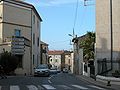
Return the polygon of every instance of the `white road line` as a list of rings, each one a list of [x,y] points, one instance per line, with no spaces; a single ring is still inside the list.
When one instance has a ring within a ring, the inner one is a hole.
[[[61,87],[68,90],[71,89],[73,89],[65,85],[58,85],[56,86]]]
[[[0,90],[1,90],[2,86],[0,86]]]
[[[42,86],[38,85],[38,90],[44,90],[44,88]]]
[[[50,77],[47,79],[51,79],[51,75]]]
[[[52,82],[49,80],[48,81],[51,85]]]
[[[17,86],[10,86],[10,90],[20,90],[19,86],[15,85]]]
[[[48,78],[49,79],[50,79],[55,76],[53,75]]]
[[[82,86],[76,85],[71,85],[74,87],[81,89],[89,89],[87,88]]]
[[[47,89],[57,89],[53,87],[54,86],[48,85],[41,85]]]
[[[27,88],[29,88],[29,90],[38,90],[38,88],[36,86],[32,85],[27,85]]]
[[[97,86],[91,85],[87,85],[90,87],[102,90],[106,90],[105,89]]]
[[[51,85],[52,81],[51,83],[50,79],[55,76],[53,75],[48,78],[48,81]]]

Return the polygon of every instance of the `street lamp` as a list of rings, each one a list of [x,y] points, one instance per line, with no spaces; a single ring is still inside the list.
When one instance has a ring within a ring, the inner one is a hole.
[[[70,34],[69,34],[68,35],[72,37],[74,36]]]

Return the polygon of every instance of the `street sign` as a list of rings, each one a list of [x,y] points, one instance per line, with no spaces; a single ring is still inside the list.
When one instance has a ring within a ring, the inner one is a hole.
[[[12,54],[23,55],[25,51],[25,42],[24,44],[25,41],[23,37],[13,37],[12,40],[12,45],[11,50]]]

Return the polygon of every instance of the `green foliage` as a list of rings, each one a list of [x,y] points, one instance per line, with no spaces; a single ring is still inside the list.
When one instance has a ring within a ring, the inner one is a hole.
[[[95,33],[93,32],[87,32],[87,35],[86,33],[85,38],[80,41],[80,48],[83,48],[83,52],[84,60],[87,60],[94,59],[94,51],[95,37]]]
[[[2,53],[1,52],[0,61],[0,65],[2,65],[5,72],[6,73],[8,74],[9,73],[14,71],[17,67],[19,63],[18,58],[10,53],[6,51]]]

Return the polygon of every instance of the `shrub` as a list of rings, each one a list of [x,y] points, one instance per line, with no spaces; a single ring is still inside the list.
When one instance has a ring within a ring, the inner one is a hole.
[[[18,59],[14,54],[13,56],[10,52],[4,51],[6,52],[1,53],[0,60],[0,65],[2,65],[4,70],[6,74],[10,74],[9,73],[14,71],[17,67],[19,63]]]

